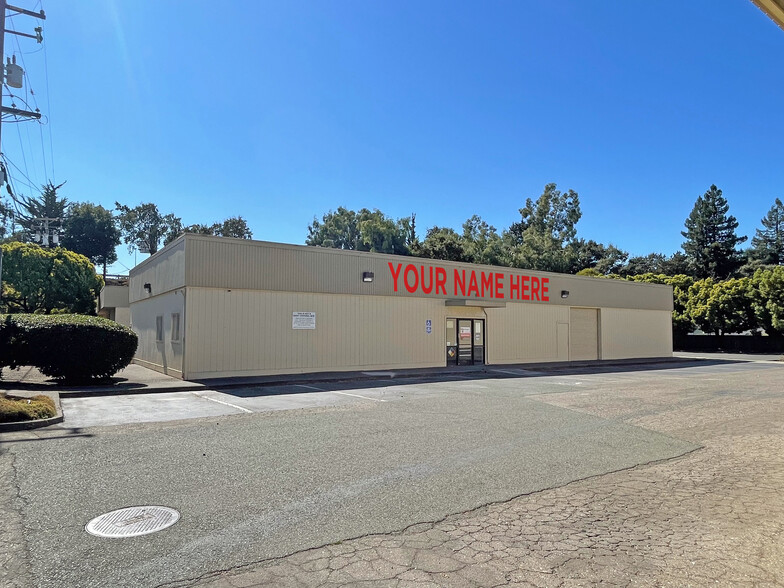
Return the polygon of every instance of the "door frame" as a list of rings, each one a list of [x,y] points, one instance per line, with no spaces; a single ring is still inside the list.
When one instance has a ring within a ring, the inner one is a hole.
[[[487,318],[447,316],[445,320],[445,330],[446,328],[446,321],[455,320],[456,352],[454,363],[450,363],[448,355],[448,346],[445,345],[445,350],[447,366],[452,365],[487,365]],[[468,321],[471,325],[470,343],[471,355],[471,364],[460,363],[460,321]],[[475,339],[476,337],[476,322],[481,323],[481,345],[476,345]],[[482,347],[482,364],[476,363],[476,347]]]

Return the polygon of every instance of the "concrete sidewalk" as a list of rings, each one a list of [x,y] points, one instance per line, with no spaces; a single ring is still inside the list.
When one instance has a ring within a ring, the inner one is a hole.
[[[551,373],[567,369],[606,369],[614,366],[620,369],[632,369],[636,366],[650,366],[656,364],[670,365],[680,362],[694,362],[693,358],[653,358],[647,359],[594,361],[588,362],[557,362],[543,363],[437,367],[387,370],[324,372],[259,376],[212,378],[192,381],[175,378],[133,363],[119,372],[110,381],[94,384],[65,385],[40,373],[34,366],[23,366],[13,370],[3,369],[0,390],[10,394],[20,391],[56,391],[61,397],[72,397],[98,395],[209,390],[304,383],[396,379],[431,377],[484,377],[488,374],[517,376],[536,375],[541,372]]]
[[[62,397],[74,397],[100,395],[118,395],[146,393],[212,390],[307,383],[417,378],[462,377],[524,377],[578,370],[610,370],[629,371],[660,366],[664,368],[708,361],[724,362],[767,361],[779,360],[782,356],[768,355],[763,356],[728,354],[693,354],[676,352],[673,357],[623,360],[604,360],[596,361],[442,367],[388,370],[325,372],[260,376],[215,378],[192,381],[178,379],[133,363],[113,376],[110,382],[93,385],[64,385],[42,374],[35,367],[25,366],[12,370],[4,368],[0,382],[0,391],[11,394],[34,391],[56,392]]]

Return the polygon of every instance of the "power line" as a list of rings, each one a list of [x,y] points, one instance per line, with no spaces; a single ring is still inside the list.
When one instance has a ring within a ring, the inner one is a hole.
[[[26,9],[10,5],[4,0],[0,0],[0,24],[3,28],[0,32],[0,65],[2,69],[0,73],[0,78],[4,86],[7,78],[11,86],[18,87],[24,86],[24,103],[33,102],[36,107],[36,111],[26,111],[13,107],[4,107],[0,98],[0,113],[6,115],[10,114],[16,117],[15,123],[21,117],[36,119],[40,120],[41,116],[37,106],[37,99],[29,79],[25,72],[26,66],[23,53],[18,40],[19,36],[35,39],[40,44],[43,40],[42,36],[43,26],[34,27],[35,35],[13,29],[6,29],[7,12],[11,11],[9,22],[14,23],[13,17],[19,15],[26,15],[43,21],[47,18],[43,10],[37,13]],[[6,66],[5,62],[5,37],[6,33],[13,35],[24,67],[17,66],[15,55],[12,63],[10,58]],[[26,172],[26,176],[29,181],[29,169],[27,165],[27,158],[24,152],[24,143],[21,136],[21,132],[17,125],[17,133],[19,140]],[[43,136],[41,130],[43,163],[46,174],[46,158],[43,146]],[[28,127],[27,134],[32,158],[33,152]],[[0,115],[0,123],[4,121],[12,122]],[[0,185],[5,181],[4,177],[0,179]],[[28,83],[25,87],[25,78]],[[0,132],[2,129],[2,124],[0,124]],[[0,148],[0,156],[3,152]]]
[[[47,43],[43,43],[45,72],[45,84],[46,88],[47,110],[48,113],[47,122],[49,136],[50,150],[50,155],[52,167],[52,181],[56,183],[55,165],[53,149],[53,133],[51,119],[51,114],[49,82],[48,70]],[[37,5],[41,10],[42,8],[41,0],[39,0]],[[44,28],[44,34],[45,32],[45,26]]]

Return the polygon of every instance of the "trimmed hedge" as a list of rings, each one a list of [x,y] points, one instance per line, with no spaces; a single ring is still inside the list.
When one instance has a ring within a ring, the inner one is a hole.
[[[4,316],[0,322],[0,367],[7,366],[12,368],[23,365],[36,366],[44,375],[73,382],[110,377],[130,363],[136,350],[138,342],[137,335],[129,328],[104,318],[80,315],[58,315],[15,314]]]
[[[56,408],[53,400],[46,395],[40,395],[27,399],[12,396],[0,395],[0,423],[42,419],[54,417],[56,414]]]

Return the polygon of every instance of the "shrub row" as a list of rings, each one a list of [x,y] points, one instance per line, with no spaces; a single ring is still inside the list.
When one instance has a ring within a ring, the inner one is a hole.
[[[137,348],[138,338],[132,330],[111,320],[83,315],[58,315],[14,314],[0,317],[0,367],[7,366],[12,368],[23,365],[36,366],[44,375],[71,382],[83,381],[110,377],[130,363]]]

